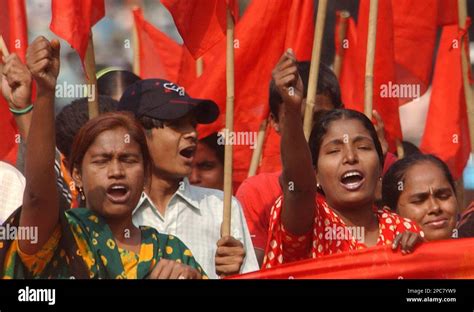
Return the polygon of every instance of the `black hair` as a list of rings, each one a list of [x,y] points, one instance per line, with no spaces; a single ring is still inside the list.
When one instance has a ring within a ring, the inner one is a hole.
[[[163,128],[165,124],[165,121],[157,119],[152,118],[147,116],[143,116],[137,119],[139,121],[141,125],[145,130],[146,135],[149,136],[151,135],[151,130],[154,128]]]
[[[323,114],[317,123],[313,126],[308,144],[309,144],[312,157],[312,161],[314,168],[317,168],[319,153],[323,139],[327,132],[331,123],[334,121],[344,119],[350,119],[359,120],[368,131],[373,141],[379,158],[380,166],[383,167],[384,159],[382,148],[373,124],[364,114],[354,110],[346,109],[334,109]]]
[[[125,90],[129,86],[135,82],[142,79],[140,77],[129,71],[123,70],[111,70],[98,78],[97,81],[98,94],[103,95],[113,96],[119,93],[121,95]]]
[[[342,108],[344,107],[341,99],[341,93],[338,81],[334,73],[329,66],[323,63],[320,63],[318,77],[317,94],[326,95],[331,99],[331,102],[335,109]],[[280,107],[283,102],[283,100],[280,95],[276,86],[274,79],[272,79],[270,83],[269,92],[269,104],[271,112],[277,120]],[[307,98],[307,90],[309,78],[310,62],[305,61],[297,63],[298,72],[302,79],[304,88],[303,98]]]
[[[73,140],[81,127],[88,122],[89,118],[88,107],[88,97],[84,98],[80,98],[73,101],[69,104],[63,107],[62,109],[56,117],[55,121],[56,133],[55,135],[56,139],[56,145],[59,150],[65,157],[68,161],[71,152]],[[99,107],[99,113],[113,112],[117,109],[118,102],[112,99],[111,97],[103,95],[99,95],[98,99]]]
[[[204,144],[207,146],[212,150],[213,150],[219,161],[223,166],[224,162],[224,154],[225,146],[221,144],[218,143],[219,137],[220,135],[216,132],[213,133],[200,140],[199,141],[199,142]]]
[[[420,149],[417,146],[410,142],[406,141],[402,141],[402,145],[404,153],[404,157],[410,156],[410,155],[414,154],[418,154],[422,153]]]
[[[444,174],[454,192],[455,190],[455,182],[446,164],[440,159],[434,155],[428,154],[415,153],[397,161],[393,164],[390,167],[383,177],[382,184],[382,204],[395,211],[397,210],[398,201],[402,191],[399,186],[399,182],[404,182],[405,176],[409,168],[417,164],[425,162],[429,162],[437,166]]]

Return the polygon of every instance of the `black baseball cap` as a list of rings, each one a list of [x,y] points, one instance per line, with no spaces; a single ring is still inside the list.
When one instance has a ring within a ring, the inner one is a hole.
[[[175,120],[184,116],[193,111],[196,115],[197,122],[201,124],[207,124],[211,123],[217,119],[219,114],[219,108],[216,103],[211,100],[198,99],[192,98],[184,92],[184,89],[178,85],[169,81],[161,79],[143,79],[135,82],[127,88],[120,99],[118,106],[118,111],[129,111],[134,113],[137,118],[145,116],[155,119],[162,120]]]

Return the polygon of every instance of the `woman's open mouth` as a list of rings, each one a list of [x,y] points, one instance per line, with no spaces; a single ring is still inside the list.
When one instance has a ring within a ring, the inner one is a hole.
[[[347,171],[341,176],[340,181],[341,184],[346,190],[351,191],[355,191],[359,189],[363,184],[365,181],[364,175],[359,171],[355,170],[349,170],[351,171]]]
[[[116,183],[109,186],[106,191],[107,198],[113,203],[116,204],[125,204],[123,203],[129,202],[128,201],[130,197],[130,191],[128,186],[124,184],[120,184]]]

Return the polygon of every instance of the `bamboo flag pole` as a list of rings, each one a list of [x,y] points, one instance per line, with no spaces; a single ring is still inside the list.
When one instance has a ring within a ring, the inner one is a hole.
[[[469,76],[469,71],[470,61],[469,56],[466,52],[465,40],[461,40],[461,53],[462,75],[464,90],[465,99],[467,111],[468,119],[469,130],[471,149],[471,154],[474,150],[474,99],[473,90],[470,83]],[[466,25],[467,13],[467,5],[466,0],[458,0],[458,23],[459,28],[463,29]],[[465,207],[464,198],[464,183],[462,175],[457,184],[457,188],[456,190],[458,202],[460,203],[461,210]]]
[[[368,31],[367,50],[366,55],[365,78],[365,90],[364,111],[365,115],[370,119],[372,119],[373,101],[373,89],[374,83],[373,78],[375,55],[376,40],[377,22],[378,0],[370,0],[369,22]]]
[[[230,236],[231,216],[232,184],[232,175],[233,171],[232,168],[233,148],[229,139],[229,135],[232,135],[233,131],[234,96],[234,22],[229,8],[227,6],[227,20],[226,43],[226,86],[227,90],[226,109],[225,141],[226,143],[225,147],[224,170],[224,202],[223,221],[221,231],[221,236]]]
[[[347,30],[347,23],[349,16],[350,18],[350,13],[347,11],[342,11],[340,12],[339,13],[339,18],[340,24],[338,28],[337,38],[337,42],[338,48],[335,50],[340,52],[341,53],[336,53],[335,57],[334,66],[334,72],[337,78],[339,79],[340,74],[345,50],[344,48],[344,44],[343,40],[345,39]]]
[[[256,174],[260,161],[263,149],[263,146],[265,138],[266,131],[268,124],[268,118],[267,118],[261,123],[257,136],[257,140],[256,145],[253,152],[249,169],[248,173],[248,177],[254,176]]]
[[[2,54],[4,57],[8,57],[9,55],[8,49],[2,35],[0,35],[0,49],[2,53]]]
[[[140,46],[138,38],[138,34],[136,22],[134,17],[134,22],[133,26],[132,37],[133,58],[133,70],[134,74],[140,77],[140,50]],[[134,11],[140,8],[137,6],[135,6],[131,9]]]
[[[88,107],[89,119],[95,118],[99,115],[98,94],[96,75],[94,50],[93,41],[92,30],[89,37],[89,40],[85,58],[85,66],[88,83],[92,86],[93,90],[93,96],[89,98]]]
[[[200,57],[196,60],[196,77],[200,77],[202,75],[203,71],[203,59],[204,58]]]
[[[470,83],[469,78],[469,67],[470,65],[469,54],[466,53],[466,47],[465,42],[463,39],[461,42],[461,55],[462,69],[464,92],[467,110],[468,119],[469,123],[469,129],[471,148],[471,152],[474,151],[474,101],[473,90]],[[458,14],[459,28],[463,29],[466,25],[467,13],[467,5],[466,0],[458,0]]]
[[[309,77],[308,88],[304,118],[304,132],[306,140],[308,140],[311,132],[313,120],[313,113],[316,100],[317,85],[321,53],[321,49],[327,6],[327,0],[319,0],[317,16],[315,26],[310,70]]]

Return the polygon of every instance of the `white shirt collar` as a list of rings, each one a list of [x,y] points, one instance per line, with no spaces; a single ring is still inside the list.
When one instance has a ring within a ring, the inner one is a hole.
[[[172,198],[178,196],[189,204],[193,208],[200,210],[199,202],[194,191],[193,192],[194,187],[190,184],[188,178],[185,177],[180,183],[177,190]],[[140,199],[136,207],[133,212],[134,215],[145,203],[151,207],[156,210],[157,209],[155,205],[149,196],[144,192],[142,192]]]

